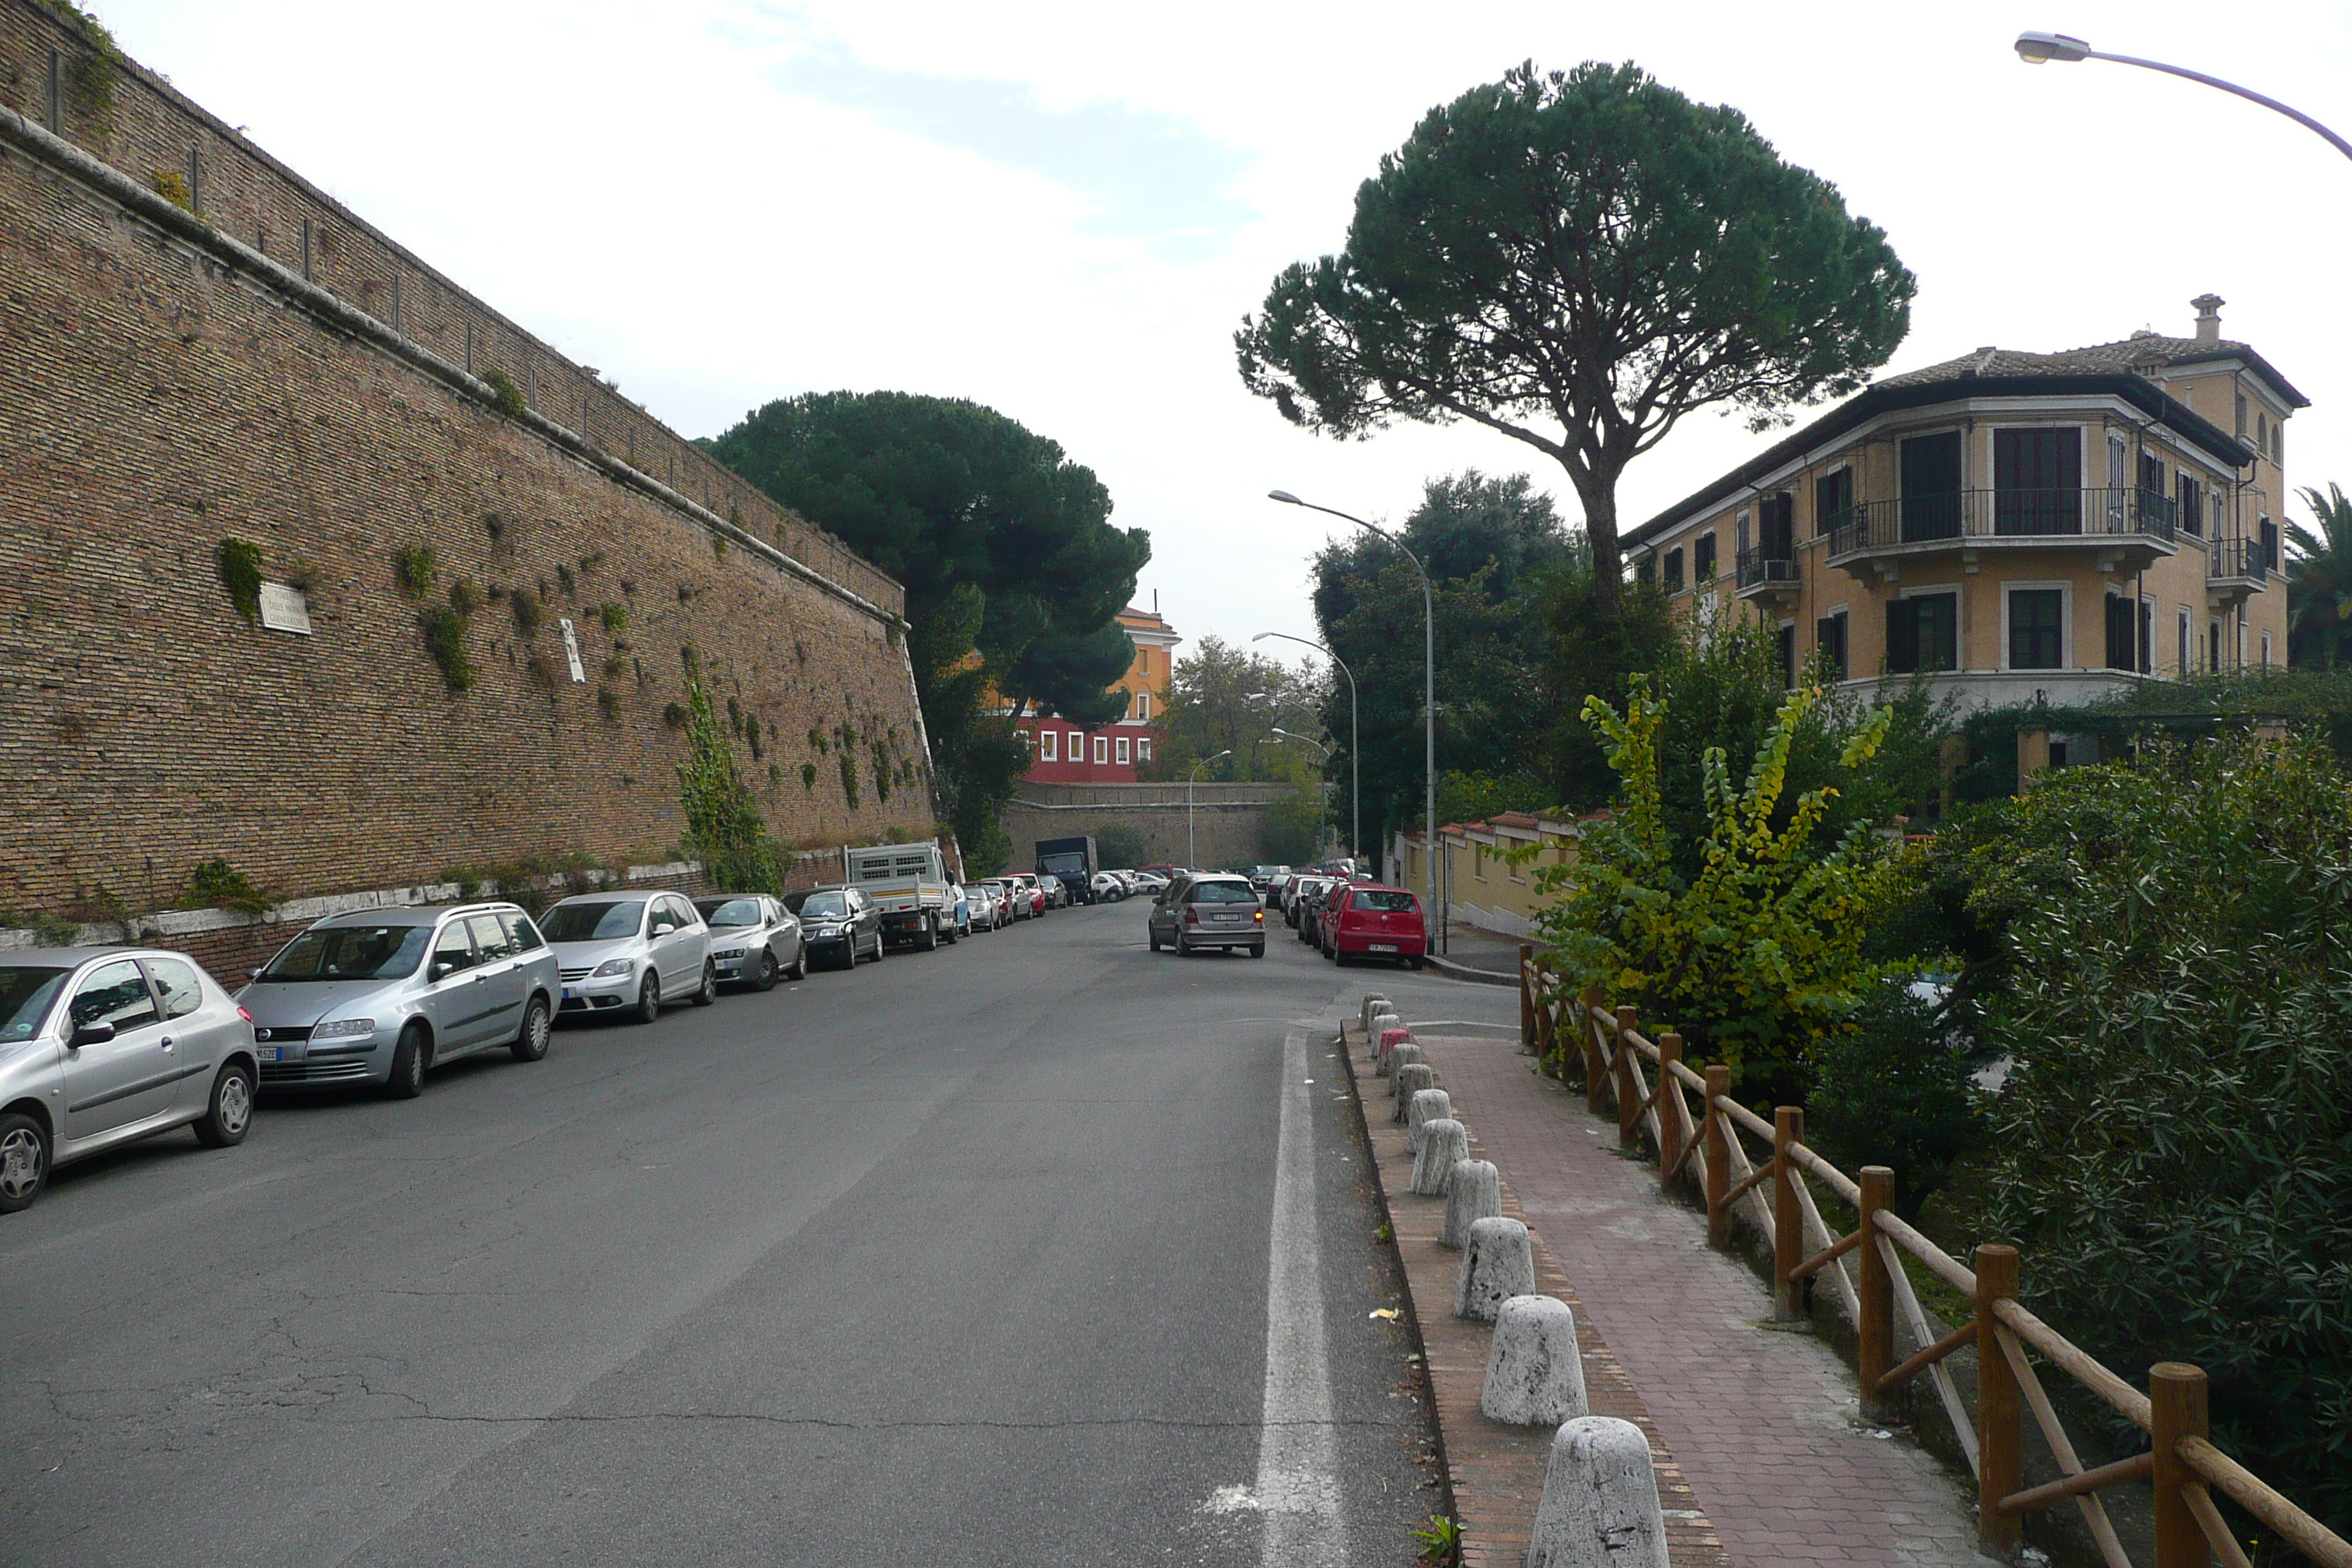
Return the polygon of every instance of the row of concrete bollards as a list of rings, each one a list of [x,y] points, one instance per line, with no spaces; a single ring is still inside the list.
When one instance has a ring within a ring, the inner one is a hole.
[[[1557,1427],[1526,1559],[1528,1568],[1668,1568],[1664,1521],[1647,1436],[1631,1421],[1590,1415],[1574,1317],[1567,1303],[1538,1290],[1530,1237],[1524,1223],[1501,1215],[1499,1173],[1491,1163],[1469,1157],[1467,1132],[1402,1018],[1379,993],[1365,996],[1359,1018],[1374,1048],[1374,1076],[1388,1079],[1392,1122],[1405,1126],[1415,1159],[1409,1188],[1417,1195],[1447,1199],[1440,1246],[1463,1253],[1453,1310],[1457,1317],[1495,1324],[1481,1393],[1481,1413],[1498,1423]]]

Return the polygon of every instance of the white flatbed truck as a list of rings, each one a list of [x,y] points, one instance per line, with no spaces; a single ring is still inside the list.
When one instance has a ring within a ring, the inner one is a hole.
[[[884,940],[928,951],[958,939],[952,891],[938,840],[845,848],[845,879],[872,899],[881,912]]]

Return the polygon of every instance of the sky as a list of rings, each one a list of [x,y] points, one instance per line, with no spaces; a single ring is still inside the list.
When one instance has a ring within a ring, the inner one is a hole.
[[[1484,429],[1408,426],[1346,443],[1300,431],[1240,385],[1231,336],[1284,266],[1341,247],[1356,187],[1427,110],[1525,61],[1631,60],[1700,101],[1735,104],[1788,157],[1837,184],[1851,209],[1880,225],[1919,281],[1910,332],[1889,373],[1987,346],[2048,351],[2155,331],[2188,336],[2196,294],[2223,295],[2223,335],[2251,342],[2315,403],[2289,426],[2292,483],[2352,482],[2352,320],[2340,280],[2352,244],[2352,162],[2288,119],[2206,87],[2115,64],[2025,67],[2010,42],[2031,26],[2236,80],[2352,132],[2352,5],[2284,0],[2237,16],[2175,0],[1926,3],[1300,5],[853,4],[848,0],[408,0],[393,10],[278,0],[96,0],[124,48],[460,283],[689,436],[715,435],[765,401],[809,390],[893,388],[982,401],[1055,440],[1108,485],[1118,521],[1153,536],[1139,590],[1187,638],[1311,632],[1307,563],[1339,523],[1265,500],[1275,488],[1384,523],[1408,514],[1425,478],[1466,468],[1529,473],[1575,521],[1575,493],[1544,454]],[[1771,440],[1702,411],[1625,473],[1619,515],[1633,526]]]

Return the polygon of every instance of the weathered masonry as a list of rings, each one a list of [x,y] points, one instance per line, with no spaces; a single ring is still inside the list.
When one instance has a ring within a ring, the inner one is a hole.
[[[279,896],[415,884],[446,868],[585,854],[604,862],[668,860],[682,833],[676,773],[690,648],[778,837],[812,845],[931,830],[928,755],[902,637],[902,590],[834,539],[773,505],[614,390],[473,298],[119,52],[96,26],[41,0],[0,0],[0,909],[89,913],[170,907],[198,863],[217,857]]]

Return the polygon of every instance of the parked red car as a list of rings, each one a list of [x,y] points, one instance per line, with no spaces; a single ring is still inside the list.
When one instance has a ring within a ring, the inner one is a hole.
[[[1421,900],[1409,890],[1378,884],[1359,883],[1333,888],[1320,914],[1321,947],[1326,956],[1342,964],[1360,957],[1388,958],[1417,969],[1423,966],[1428,950],[1428,930]]]

